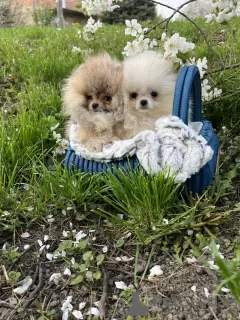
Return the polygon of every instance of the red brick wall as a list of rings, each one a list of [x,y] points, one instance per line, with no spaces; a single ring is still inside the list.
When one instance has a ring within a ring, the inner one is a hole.
[[[34,0],[35,8],[36,7],[43,6],[43,5],[51,7],[56,7],[56,0]],[[74,7],[78,4],[80,4],[81,0],[66,0],[66,8],[69,9],[77,9]],[[20,0],[20,4],[25,7],[32,7],[32,2],[33,0]]]

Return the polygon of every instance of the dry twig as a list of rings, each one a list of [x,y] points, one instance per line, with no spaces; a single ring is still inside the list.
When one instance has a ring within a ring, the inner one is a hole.
[[[106,313],[105,308],[107,296],[108,286],[108,277],[106,272],[102,266],[103,280],[103,289],[101,298],[98,305],[100,318],[101,320],[105,319]]]

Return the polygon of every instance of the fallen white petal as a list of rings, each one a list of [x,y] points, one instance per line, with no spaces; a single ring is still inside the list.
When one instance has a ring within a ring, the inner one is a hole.
[[[38,243],[41,248],[43,245],[43,244],[42,240],[37,240]]]
[[[87,314],[87,315],[91,314],[97,317],[99,317],[99,310],[97,308],[93,307],[91,309]]]
[[[186,258],[187,263],[192,264],[192,263],[196,263],[198,260],[194,257],[191,258],[189,257]]]
[[[92,233],[96,231],[95,229],[91,229],[90,228],[89,233]]]
[[[54,255],[50,253],[47,253],[46,256],[47,259],[51,261],[53,260]]]
[[[27,232],[23,233],[21,236],[22,238],[26,238],[30,237],[30,234]]]
[[[148,277],[148,279],[150,279],[156,276],[160,276],[164,273],[163,272],[160,266],[160,265],[155,265],[154,267],[150,269],[150,273]]]
[[[122,281],[118,281],[120,282],[115,282],[115,284],[116,288],[124,290],[126,288],[127,288],[126,284]]]
[[[100,301],[96,301],[95,303],[94,301],[94,304],[97,308],[99,305]]]
[[[69,312],[69,311],[70,310],[66,309],[63,311],[62,320],[68,320]]]
[[[189,236],[193,234],[193,230],[187,230],[187,233]]]
[[[49,236],[48,235],[44,235],[44,241],[45,243],[48,239],[49,241]]]
[[[103,254],[104,253],[108,252],[108,247],[106,246],[104,246],[102,250]]]
[[[204,293],[207,298],[208,298],[210,294],[209,293],[208,289],[206,288],[204,288]]]
[[[31,245],[28,244],[24,245],[24,250],[27,250],[30,246]]]
[[[67,237],[70,232],[69,231],[65,231],[65,229],[62,233],[63,236],[66,237]]]
[[[74,264],[75,264],[75,260],[74,256],[71,260],[71,263]]]
[[[231,290],[225,287],[223,287],[222,286],[221,291],[225,293],[229,293],[230,291]]]
[[[83,319],[83,315],[81,311],[77,310],[74,310],[72,313],[73,316],[77,319]]]
[[[64,275],[71,276],[71,272],[69,268],[66,268],[64,271]]]
[[[7,247],[7,244],[9,243],[5,242],[2,247],[2,250],[5,251],[6,251]]]
[[[13,290],[13,292],[17,293],[17,294],[21,295],[28,291],[28,290],[32,284],[33,280],[30,278],[28,279],[24,279],[21,286],[18,287]]]
[[[79,303],[79,310],[81,310],[86,306],[86,302],[83,302]]]
[[[219,267],[216,265],[215,265],[213,260],[210,260],[206,262],[209,264],[210,269],[215,270],[219,270]]]
[[[50,284],[52,282],[54,282],[55,285],[58,285],[61,278],[61,273],[55,273],[51,275],[49,279]]]
[[[196,286],[192,286],[191,289],[193,292],[196,292]]]
[[[127,234],[124,238],[126,239],[130,237],[132,233],[131,232],[127,233]]]
[[[39,252],[40,253],[43,251],[46,246],[44,245],[40,247]]]
[[[128,262],[134,260],[134,257],[122,256],[120,257],[116,257],[115,260],[119,262]]]
[[[63,215],[66,216],[66,210],[63,209],[62,212]]]

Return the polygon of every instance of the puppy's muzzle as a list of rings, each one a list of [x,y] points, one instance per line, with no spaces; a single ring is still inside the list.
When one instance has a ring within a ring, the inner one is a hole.
[[[93,111],[97,111],[98,107],[99,109],[99,104],[97,103],[93,103],[92,106]]]
[[[146,100],[141,100],[140,103],[140,108],[143,109],[148,109],[149,108],[148,103],[148,101]]]

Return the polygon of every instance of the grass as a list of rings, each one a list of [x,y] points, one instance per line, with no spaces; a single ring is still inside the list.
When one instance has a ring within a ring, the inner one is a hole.
[[[83,178],[89,182],[89,190],[85,189],[81,194],[77,195],[74,188],[74,182],[79,187],[83,180],[74,181],[61,166],[62,157],[53,156],[55,141],[52,134],[51,127],[59,123],[58,132],[63,135],[64,118],[61,112],[61,88],[62,82],[74,67],[83,61],[82,54],[72,53],[72,45],[79,46],[86,50],[88,45],[78,37],[75,27],[62,30],[45,27],[24,28],[0,29],[0,57],[1,61],[0,76],[1,113],[0,118],[1,135],[0,140],[1,151],[0,155],[1,167],[0,185],[3,197],[7,198],[10,189],[16,189],[16,195],[22,183],[30,184],[38,195],[38,199],[44,198],[43,205],[52,202],[57,207],[66,206],[70,203],[75,203],[86,208],[87,204],[95,201],[97,197],[95,191],[100,188],[98,181],[87,176]],[[123,185],[110,175],[103,182],[109,186],[107,195],[100,194],[101,201],[116,207],[136,220],[136,226],[141,220],[143,225],[153,224],[155,226],[162,223],[163,218],[168,209],[157,195],[159,181],[139,176],[139,181],[135,181],[137,193],[133,195],[130,191],[131,186],[130,181],[134,176],[126,177]],[[221,64],[229,65],[240,60],[238,29],[234,34],[230,33],[230,28],[236,28],[239,19],[232,19],[230,25],[226,27],[226,45],[212,44],[218,59],[216,59],[191,24],[187,22],[175,22],[170,25],[170,34],[181,28],[181,35],[196,43],[196,58],[207,55],[212,71]],[[106,26],[99,30],[91,44],[91,49],[96,52],[103,49],[122,59],[121,52],[128,38],[124,34],[124,26]],[[204,111],[207,117],[218,127],[225,126],[229,128],[235,125],[238,113],[237,100],[234,94],[226,102],[225,98],[206,105]],[[233,90],[239,90],[240,78],[238,69],[219,73],[212,73],[210,78],[217,86],[222,88],[224,96],[231,95]],[[220,36],[222,27],[214,24],[208,31],[208,39]],[[175,204],[174,198],[177,193],[171,182],[166,191],[167,195],[170,189],[174,196],[169,203]],[[200,19],[198,24],[203,28],[207,27]],[[141,193],[145,193],[145,199],[137,198]],[[129,197],[125,204],[124,195],[125,191]],[[235,155],[238,151],[238,141],[235,145]],[[146,211],[146,219],[142,219]],[[226,159],[228,164],[232,159]],[[227,107],[229,112],[224,112]],[[136,206],[131,205],[136,201]],[[157,36],[157,30],[153,36]],[[161,213],[164,207],[164,214]],[[233,131],[237,130],[236,126]]]
[[[138,243],[166,242],[168,235],[174,243],[174,235],[181,234],[188,228],[212,235],[211,227],[218,226],[225,216],[230,217],[237,199],[234,193],[240,181],[240,134],[238,122],[240,115],[239,101],[240,87],[240,73],[238,68],[216,71],[214,70],[240,62],[240,42],[239,19],[234,17],[226,27],[215,24],[206,26],[202,20],[196,21],[205,32],[214,52],[209,49],[198,31],[188,22],[174,22],[169,25],[169,34],[180,31],[180,35],[196,43],[195,58],[207,56],[210,68],[209,74],[210,82],[223,90],[223,94],[221,98],[204,105],[204,116],[211,121],[220,133],[220,139],[223,144],[220,162],[220,172],[213,185],[201,198],[182,199],[179,195],[179,186],[174,185],[173,178],[168,175],[147,176],[142,172],[126,175],[119,171],[117,179],[112,173],[105,176],[84,174],[80,173],[72,175],[67,172],[63,164],[63,157],[55,154],[56,142],[50,128],[60,123],[56,131],[63,136],[65,119],[61,111],[61,88],[63,81],[75,66],[82,62],[83,58],[82,54],[72,53],[72,46],[78,46],[84,50],[90,46],[78,37],[75,27],[62,30],[45,27],[27,27],[7,29],[0,29],[0,202],[0,232],[3,239],[8,233],[12,234],[20,228],[27,228],[35,221],[39,221],[49,214],[57,215],[68,207],[74,206],[76,213],[70,219],[83,219],[91,214],[91,218],[98,219],[99,215],[109,220],[118,237],[122,230],[131,230],[136,237]],[[122,51],[128,39],[124,34],[124,26],[106,26],[98,31],[90,47],[95,52],[106,50],[112,55],[122,59]],[[153,36],[159,36],[159,31],[154,31]],[[116,213],[125,215],[123,220]],[[225,44],[220,44],[223,36]]]

